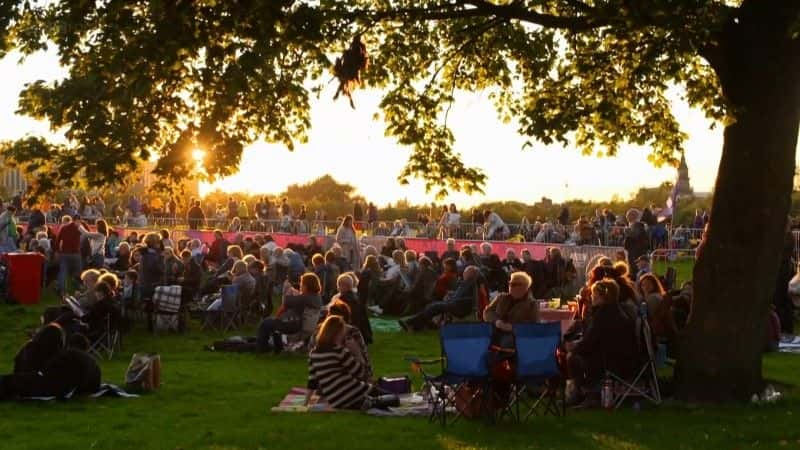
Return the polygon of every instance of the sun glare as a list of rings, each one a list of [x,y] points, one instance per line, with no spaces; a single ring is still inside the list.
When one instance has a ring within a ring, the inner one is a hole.
[[[200,149],[196,149],[192,151],[192,158],[195,162],[200,163],[202,162],[205,156],[205,151]]]

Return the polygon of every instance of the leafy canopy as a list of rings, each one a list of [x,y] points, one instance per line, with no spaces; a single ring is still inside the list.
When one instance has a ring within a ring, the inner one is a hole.
[[[211,0],[61,1],[18,5],[23,15],[10,21],[14,44],[27,55],[53,44],[69,74],[63,81],[31,83],[20,95],[19,112],[49,121],[54,130],[64,130],[67,142],[59,145],[34,136],[5,145],[4,156],[38,178],[32,187],[40,194],[81,180],[93,186],[119,183],[143,161],[157,156],[156,174],[177,179],[196,175],[191,153],[197,146],[206,150],[203,164],[210,178],[235,172],[244,146],[259,139],[283,143],[291,150],[308,138],[310,101],[330,80],[331,60],[345,48],[354,34],[362,32],[370,54],[370,66],[361,77],[365,86],[383,92],[380,117],[385,122],[387,135],[413,150],[399,178],[401,183],[417,177],[440,196],[452,191],[479,192],[487,177],[479,168],[466,167],[454,147],[454,137],[446,122],[457,91],[487,91],[503,121],[514,122],[530,142],[574,144],[585,153],[615,154],[622,143],[650,146],[653,163],[673,163],[685,137],[672,114],[666,93],[673,85],[683,86],[686,99],[713,119],[724,120],[726,109],[716,76],[700,55],[715,46],[715,33],[736,9],[737,3],[700,0],[441,0],[433,1],[389,0],[315,1],[271,0],[232,2]]]

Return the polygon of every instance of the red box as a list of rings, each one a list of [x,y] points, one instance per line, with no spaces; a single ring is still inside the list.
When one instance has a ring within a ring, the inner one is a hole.
[[[8,292],[11,299],[21,304],[39,304],[42,288],[42,275],[44,258],[41,254],[33,252],[25,253],[15,253],[6,253],[3,258],[7,261],[8,267]]]

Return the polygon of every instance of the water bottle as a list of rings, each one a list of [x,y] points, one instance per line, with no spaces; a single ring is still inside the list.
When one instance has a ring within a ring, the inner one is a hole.
[[[648,315],[648,307],[646,302],[641,302],[639,305],[639,314],[641,318],[646,319]]]
[[[614,408],[614,402],[613,381],[609,378],[605,378],[602,385],[601,394],[601,404],[602,408],[610,410]]]

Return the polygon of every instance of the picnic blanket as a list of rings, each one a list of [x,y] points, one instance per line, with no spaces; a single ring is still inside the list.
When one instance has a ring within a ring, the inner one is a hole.
[[[110,397],[121,398],[134,398],[139,397],[139,395],[126,392],[124,389],[112,384],[101,384],[98,391],[89,395],[90,398]],[[24,397],[23,400],[52,401],[58,398],[54,396],[45,396],[41,397]],[[65,400],[71,399],[74,395],[74,391],[64,397]]]
[[[317,394],[313,391],[302,387],[293,387],[279,404],[271,409],[272,412],[332,412],[337,410],[329,405]],[[428,416],[430,412],[430,407],[419,392],[418,393],[406,394],[400,396],[400,405],[397,407],[392,407],[385,409],[372,408],[366,411],[368,415],[388,417]]]
[[[401,332],[401,328],[399,324],[395,318],[394,320],[388,319],[374,318],[370,318],[369,321],[373,331],[380,332],[397,333]]]
[[[782,337],[779,343],[779,352],[800,353],[800,336],[789,336],[785,337]]]
[[[329,412],[336,410],[319,397],[314,391],[301,387],[293,387],[279,404],[271,409],[272,412]]]
[[[400,403],[399,407],[389,407],[385,409],[373,408],[366,411],[368,415],[384,417],[404,417],[421,416],[426,417],[430,415],[431,409],[430,405],[423,397],[420,393],[413,393],[409,394],[399,395]]]

